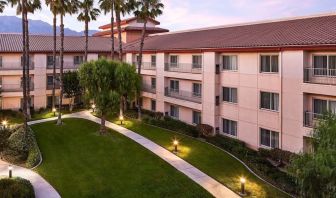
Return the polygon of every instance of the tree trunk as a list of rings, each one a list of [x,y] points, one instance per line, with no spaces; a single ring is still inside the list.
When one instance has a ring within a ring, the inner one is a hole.
[[[106,119],[105,114],[102,113],[101,120],[100,135],[104,135],[106,132],[105,121]]]
[[[114,0],[111,0],[111,59],[114,60],[114,50],[115,52],[114,47]]]
[[[88,22],[89,21],[85,20],[85,49],[84,62],[87,62],[88,58]]]
[[[29,70],[31,59],[30,61],[29,52],[29,30],[28,21],[28,17],[27,8],[24,13],[25,15],[25,19],[24,17],[25,23],[25,31],[26,41],[25,39],[26,45],[26,88],[27,94],[26,98],[27,108],[27,119],[30,120],[31,118],[30,108],[31,106],[30,89],[30,79]],[[27,1],[26,4],[27,6]]]
[[[22,0],[22,42],[23,46],[22,61],[22,81],[23,99],[22,107],[24,118],[24,123],[23,127],[24,127],[25,136],[27,135],[28,123],[27,125],[28,120],[27,111],[27,102],[26,81],[26,41],[26,37],[25,33],[26,33],[25,29],[26,29],[25,19],[26,15],[25,16],[26,8],[26,0]]]
[[[70,97],[69,111],[72,112],[73,110],[73,105],[74,97]]]
[[[141,69],[142,59],[143,51],[144,41],[146,33],[146,30],[147,20],[144,20],[144,27],[143,25],[141,40],[139,52],[138,69],[138,74],[141,75]],[[138,100],[138,119],[141,120],[141,109],[140,100],[140,96],[139,93],[137,98]]]
[[[125,97],[121,96],[120,99],[120,114],[119,115],[120,117],[123,116],[123,98]]]
[[[63,61],[64,43],[64,27],[63,18],[63,14],[61,14],[60,19],[60,33],[61,39],[60,56],[60,74],[59,78],[60,86],[59,106],[58,118],[57,125],[61,125],[62,124],[61,111],[62,107],[63,91],[63,67],[64,59]]]
[[[56,81],[56,47],[57,43],[56,22],[56,14],[57,13],[53,12],[53,79],[52,96],[52,109],[56,108],[55,107],[55,97]]]
[[[121,21],[120,16],[120,12],[117,8],[116,12],[116,16],[117,24],[118,31],[119,47],[119,60],[122,61],[122,42],[121,27]]]

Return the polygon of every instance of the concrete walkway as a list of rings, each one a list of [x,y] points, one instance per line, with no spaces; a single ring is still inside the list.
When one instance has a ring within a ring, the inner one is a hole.
[[[148,139],[132,131],[120,126],[107,121],[105,126],[122,134],[138,143],[152,152],[170,164],[178,170],[200,185],[214,196],[224,198],[234,198],[239,196],[229,189],[223,185],[199,170],[190,164],[164,148],[160,146]],[[80,118],[89,120],[94,122],[100,124],[100,118],[95,117],[88,111],[83,111],[77,113],[69,114],[62,117],[65,118]],[[51,118],[47,119],[34,121],[29,122],[29,125],[45,122],[58,119],[56,118]]]
[[[34,188],[36,198],[60,198],[60,196],[54,188],[45,180],[38,174],[35,172],[29,169],[24,168],[17,166],[12,165],[13,169],[13,177],[20,177],[29,180],[32,184]],[[0,177],[8,177],[8,168],[9,164],[6,162],[0,160]]]

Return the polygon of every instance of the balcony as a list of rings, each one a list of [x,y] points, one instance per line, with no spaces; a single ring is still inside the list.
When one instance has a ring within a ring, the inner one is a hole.
[[[81,64],[76,64],[72,61],[64,61],[63,65],[63,69],[77,69],[79,68]],[[56,69],[60,69],[60,64],[58,61],[56,64]],[[47,63],[47,69],[53,69],[53,65],[48,65]]]
[[[2,92],[22,92],[23,90],[22,85],[20,84],[3,84],[5,85],[0,85],[1,91]],[[32,83],[30,83],[30,91],[33,91],[34,89],[34,84]]]
[[[322,114],[318,114],[313,112],[307,111],[305,112],[304,113],[304,123],[303,123],[305,127],[313,128],[318,122],[318,120],[322,118]]]
[[[178,90],[174,89],[171,89],[167,87],[165,89],[165,96],[179,99],[193,102],[197,103],[201,103],[202,102],[202,98],[200,94],[199,93],[195,93],[187,91]]]
[[[50,85],[51,84],[47,84],[47,90],[52,90],[53,86],[52,84]],[[60,89],[60,84],[58,83],[55,84],[55,89]]]
[[[146,84],[143,84],[142,87],[142,91],[155,94],[156,92],[156,88],[154,86]]]
[[[155,63],[147,62],[143,62],[141,66],[141,69],[146,70],[156,70],[156,65]],[[133,62],[133,65],[137,66],[135,67],[138,68],[138,64],[137,62]]]
[[[321,84],[330,85],[336,85],[336,69],[318,68],[304,68],[304,82],[307,83]]]
[[[14,70],[21,70],[23,69],[22,65],[20,61],[16,62],[9,62],[5,61],[7,62],[0,62],[0,69],[1,71]],[[29,69],[34,69],[34,62],[31,62],[29,65]]]
[[[178,64],[172,63],[165,63],[165,71],[174,72],[187,73],[191,73],[198,74],[202,73],[202,65],[197,65],[190,63],[191,64],[185,63],[176,63]]]

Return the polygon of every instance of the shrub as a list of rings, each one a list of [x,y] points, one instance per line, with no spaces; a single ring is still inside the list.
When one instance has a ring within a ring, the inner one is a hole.
[[[199,134],[204,136],[207,137],[213,136],[215,135],[214,132],[213,127],[209,125],[205,124],[198,124],[197,127],[198,131],[199,129]]]
[[[297,154],[291,153],[293,152],[285,151],[280,149],[274,148],[276,149],[270,149],[272,150],[260,148],[259,150],[259,154],[264,157],[267,158],[268,158],[274,161],[285,162],[283,163],[289,164],[291,159],[292,158]]]
[[[0,197],[9,198],[35,198],[34,190],[33,187],[29,181],[21,178],[14,178],[8,179],[10,178],[3,178],[5,179],[0,179]]]

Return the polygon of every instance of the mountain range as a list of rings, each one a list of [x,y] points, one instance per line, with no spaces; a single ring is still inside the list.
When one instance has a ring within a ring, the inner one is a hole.
[[[0,33],[22,33],[22,22],[21,18],[14,16],[0,16]],[[53,33],[52,25],[46,22],[39,20],[33,20],[29,19],[29,30],[30,34],[35,34],[52,35]],[[78,32],[69,28],[65,28],[64,31],[66,36],[80,36],[85,35],[83,31]],[[95,30],[89,30],[89,35],[91,35],[99,31]],[[59,35],[59,27],[57,27],[57,32]]]

